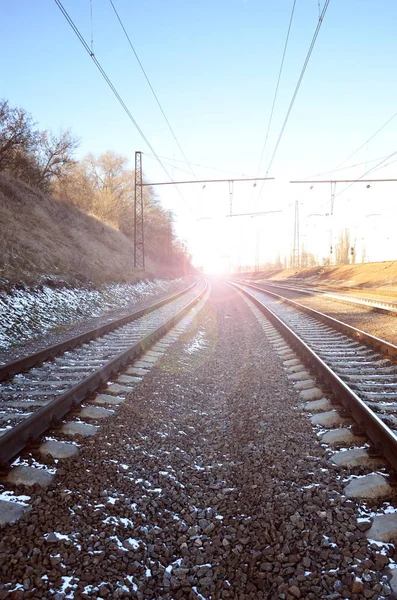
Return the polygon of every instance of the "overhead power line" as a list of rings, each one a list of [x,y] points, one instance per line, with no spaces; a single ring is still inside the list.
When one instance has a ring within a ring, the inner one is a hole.
[[[318,22],[316,29],[314,34],[306,57],[293,95],[285,118],[279,135],[272,155],[266,171],[266,177],[270,170],[274,160],[282,138],[294,104],[301,84],[308,64],[316,41],[328,7],[330,0],[326,0],[320,16]]]
[[[339,171],[351,169],[359,166],[366,165],[369,163],[381,160],[381,158],[388,158],[388,156],[384,157],[378,157],[374,159],[370,159],[362,162],[351,165],[345,166],[346,167],[341,167],[324,172],[318,173],[304,178],[304,180],[308,180],[325,175],[331,174]]]
[[[377,134],[381,132],[397,115],[397,111],[371,136],[353,152],[336,167],[335,170],[337,170],[340,166],[344,164],[351,158],[356,154],[367,144],[374,139]]]
[[[80,32],[60,0],[54,0],[86,51],[103,77],[131,121],[147,145],[170,180],[171,183],[174,183],[168,171],[162,162],[147,138],[113,84]],[[179,189],[175,186],[178,193],[191,212],[193,211],[186,201]]]
[[[109,0],[115,14],[125,35],[138,63],[145,78],[160,110],[176,143],[186,163],[189,167],[194,177],[196,176],[192,168],[191,169],[191,164],[188,160],[177,138],[155,91],[144,68],[134,47],[124,25],[118,12],[114,5],[113,0]]]
[[[365,176],[376,170],[384,163],[392,157],[396,155],[397,151],[395,151],[389,155],[385,158],[381,160],[378,164],[368,170],[362,175],[358,178],[357,177],[357,181],[358,181],[362,180]],[[354,183],[351,183],[338,193],[337,196],[339,196],[357,182],[352,182]]]
[[[183,181],[173,182],[175,181],[167,182],[162,182],[142,183],[142,187],[151,187],[163,185],[187,184],[214,183],[223,183],[227,182],[230,183],[235,182],[239,182],[256,181],[257,178],[230,178],[232,179],[211,179],[199,180]],[[275,178],[258,178],[260,180],[265,181],[272,180]]]
[[[278,93],[279,86],[283,68],[285,57],[289,39],[290,32],[296,4],[296,0],[293,0],[292,10],[291,12],[287,34],[286,38],[281,62],[277,81],[270,114],[266,132],[265,139],[257,171],[257,175],[259,175],[260,170],[265,152],[267,144],[270,129],[273,117],[275,105]]]
[[[357,183],[363,183],[372,181],[381,182],[390,182],[395,181],[394,179],[372,180],[364,180],[363,178],[367,175],[380,169],[384,163],[392,157],[397,155],[397,151],[393,152],[379,162],[373,167],[369,169],[359,177],[357,179],[350,181],[352,182],[335,195],[335,198],[341,195],[351,187]],[[318,180],[314,181],[303,180],[299,183],[305,183],[310,184],[320,183],[322,182]],[[322,204],[317,210],[320,210],[325,207],[328,203],[328,201]],[[392,162],[383,166],[387,166],[396,161],[390,161]],[[333,180],[333,183],[335,183],[339,180]],[[343,182],[340,179],[339,182]]]
[[[217,168],[212,166],[204,165],[198,163],[192,162],[189,163],[189,164],[205,169],[217,171],[227,173],[238,175],[240,175],[243,177],[248,177],[248,175],[244,173],[236,172],[229,170]],[[161,159],[169,161],[178,162],[186,162],[184,161],[164,156],[160,156]],[[149,154],[144,152],[145,156],[151,157],[153,156]],[[175,165],[170,164],[169,166],[173,166]]]

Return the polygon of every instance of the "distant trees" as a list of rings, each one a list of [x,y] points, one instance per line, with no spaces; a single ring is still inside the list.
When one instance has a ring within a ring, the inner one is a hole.
[[[337,242],[335,245],[335,256],[336,264],[350,264],[350,259],[351,237],[349,229],[344,229],[339,235]]]
[[[0,171],[9,174],[45,191],[49,191],[52,181],[63,176],[74,162],[73,157],[74,152],[79,145],[79,141],[73,137],[70,131],[61,131],[57,134],[38,130],[32,116],[22,108],[14,108],[10,106],[7,100],[3,99],[0,102]]]
[[[11,107],[6,99],[0,99],[0,172],[16,177],[35,187],[75,206],[117,229],[132,239],[134,230],[134,197],[135,173],[129,167],[127,158],[114,152],[107,152],[97,156],[90,153],[80,161],[75,160],[74,155],[80,141],[68,130],[62,130],[57,133],[39,130],[31,115],[22,108]],[[157,262],[177,267],[189,258],[185,243],[175,238],[172,233],[173,215],[162,207],[152,188],[144,187],[144,218],[145,252]]]
[[[66,201],[118,229],[128,237],[132,238],[134,233],[134,199],[135,173],[129,167],[127,158],[114,152],[109,151],[98,156],[90,153],[80,162],[74,164],[65,175],[55,180],[52,186],[56,197]],[[172,233],[173,215],[162,207],[152,188],[146,186],[143,191],[144,209],[144,224],[145,250],[149,257],[160,263],[176,267],[189,257],[185,244],[175,238]]]

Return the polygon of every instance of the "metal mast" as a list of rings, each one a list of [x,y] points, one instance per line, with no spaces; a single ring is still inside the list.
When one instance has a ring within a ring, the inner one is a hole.
[[[135,151],[135,191],[134,214],[134,267],[145,270],[144,241],[144,213],[143,200],[142,177],[142,153],[139,151]]]
[[[173,212],[169,211],[168,216],[168,265],[171,266],[173,262],[173,236],[172,217],[172,213]]]
[[[295,200],[295,213],[294,230],[294,234],[293,257],[293,268],[299,268],[300,264],[300,259],[299,261],[300,256],[299,241],[299,202]]]

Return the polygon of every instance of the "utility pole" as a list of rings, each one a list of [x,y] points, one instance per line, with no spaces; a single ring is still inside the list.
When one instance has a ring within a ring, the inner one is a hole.
[[[233,195],[233,183],[235,183],[231,180],[229,180],[229,192],[230,210],[230,215],[232,215]]]
[[[333,258],[334,254],[332,223],[334,211],[335,193],[337,183],[348,183],[352,185],[356,183],[367,183],[366,187],[370,189],[370,183],[378,183],[397,182],[397,179],[393,178],[389,179],[356,179],[334,180],[291,180],[290,183],[295,184],[311,184],[311,189],[314,184],[330,184],[331,186],[330,218],[330,226],[329,257],[329,263],[331,266],[334,262]],[[355,253],[351,253],[352,257]]]
[[[144,210],[143,205],[142,172],[142,153],[139,151],[135,151],[135,191],[134,214],[134,267],[145,270],[144,239]]]
[[[296,199],[295,204],[295,209],[294,232],[293,255],[293,268],[299,268],[300,264],[299,233],[299,203]]]
[[[256,236],[255,255],[255,272],[257,272],[259,271],[260,261],[260,234],[259,229],[257,229]]]
[[[231,217],[241,215],[233,215],[232,211],[233,207],[233,194],[234,182],[247,182],[254,181],[256,186],[256,181],[268,181],[275,178],[262,177],[250,178],[216,179],[181,181],[173,181],[144,183],[142,175],[142,152],[136,150],[135,155],[135,194],[134,217],[134,268],[145,269],[144,246],[144,218],[143,195],[143,187],[151,187],[167,185],[197,184],[220,183],[228,182],[229,186],[229,192],[230,212],[227,216]]]
[[[173,239],[172,220],[172,213],[173,212],[169,211],[168,216],[169,216],[168,225],[168,263],[170,267],[172,265],[173,253],[172,243]]]

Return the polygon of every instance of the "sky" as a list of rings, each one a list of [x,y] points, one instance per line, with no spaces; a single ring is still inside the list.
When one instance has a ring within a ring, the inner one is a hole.
[[[396,174],[397,116],[370,142],[365,143],[396,111],[397,79],[395,75],[397,4],[394,0],[331,0],[271,167],[267,170],[324,4],[324,0],[296,0],[284,65],[262,164],[261,158],[293,4],[293,0],[141,0],[112,0],[176,137],[176,143],[114,13],[110,0],[62,0],[65,8],[97,58],[162,163],[156,159],[92,62],[54,0],[0,0],[1,96],[30,112],[42,129],[70,128],[82,141],[76,157],[112,150],[130,158],[132,167],[136,150],[142,151],[144,175],[149,182],[205,179],[205,184],[156,187],[156,191],[164,207],[175,212],[175,233],[186,241],[196,264],[214,271],[241,265],[270,262],[291,254],[294,241],[295,205],[298,201],[300,246],[322,259],[329,256],[330,239],[334,246],[341,231],[348,228],[358,261],[397,259],[394,235],[396,183],[366,183],[336,185],[334,215],[330,216],[331,184],[290,184],[291,179],[356,179],[379,164],[368,178],[394,178]],[[232,188],[232,213],[266,212],[262,216],[227,217],[230,210],[230,184],[207,182],[214,178],[273,177],[268,182],[236,182]]]

